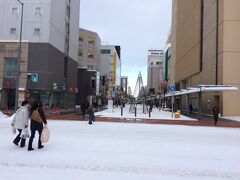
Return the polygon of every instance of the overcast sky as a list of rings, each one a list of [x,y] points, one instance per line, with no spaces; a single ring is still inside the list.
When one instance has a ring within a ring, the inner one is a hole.
[[[132,88],[133,92],[135,85],[139,71],[141,70],[145,86],[147,82],[147,50],[149,49],[164,48],[171,24],[171,16],[172,0],[80,0],[80,27],[92,31],[97,32],[100,37],[103,44],[116,45],[121,45],[122,61],[122,75],[129,77],[129,84]]]

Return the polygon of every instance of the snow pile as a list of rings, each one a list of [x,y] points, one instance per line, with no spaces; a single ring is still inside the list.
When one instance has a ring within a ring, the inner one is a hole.
[[[49,127],[51,131],[51,139],[42,150],[37,150],[37,134],[34,140],[34,151],[28,152],[26,148],[21,149],[12,143],[14,137],[10,131],[9,123],[5,121],[0,121],[0,167],[1,171],[0,175],[0,179],[5,180],[14,180],[18,179],[31,180],[77,180],[81,179],[86,180],[158,180],[220,180],[240,180],[240,158],[239,154],[240,150],[240,129],[181,126],[154,125],[148,124],[108,123],[103,123],[97,122],[93,125],[88,125],[87,122],[79,122],[49,121]]]
[[[96,116],[105,117],[122,118],[129,118],[148,119],[173,120],[183,120],[196,121],[198,120],[194,119],[181,115],[179,119],[178,117],[177,119],[172,117],[172,113],[168,111],[158,110],[160,109],[154,108],[151,114],[151,116],[149,119],[149,114],[147,113],[143,113],[143,107],[139,105],[137,107],[137,117],[135,117],[135,114],[129,112],[129,106],[127,105],[123,110],[123,116],[121,116],[121,108],[117,108],[113,109],[113,112],[109,112],[109,110],[105,110],[100,112],[95,113]]]

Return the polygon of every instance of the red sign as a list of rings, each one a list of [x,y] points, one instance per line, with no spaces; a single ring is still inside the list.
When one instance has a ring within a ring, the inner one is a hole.
[[[79,92],[78,88],[75,88],[75,93],[78,93]]]
[[[73,87],[69,87],[69,92],[73,92],[74,91]]]

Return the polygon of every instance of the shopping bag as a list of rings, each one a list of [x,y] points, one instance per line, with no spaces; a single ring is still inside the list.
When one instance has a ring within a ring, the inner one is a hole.
[[[50,133],[50,132],[47,126],[45,126],[42,131],[41,138],[41,142],[44,143],[48,142],[49,141]]]
[[[22,133],[21,138],[26,139],[30,137],[29,134],[28,128],[26,128],[22,130]]]
[[[15,130],[14,126],[12,126],[12,133],[13,135],[16,134],[16,128]]]

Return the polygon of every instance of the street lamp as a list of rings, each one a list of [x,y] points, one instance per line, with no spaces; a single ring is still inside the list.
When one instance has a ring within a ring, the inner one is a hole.
[[[15,112],[17,111],[18,107],[18,99],[19,87],[20,71],[21,54],[22,44],[22,31],[23,15],[23,10],[24,4],[19,0],[17,0],[21,5],[22,6],[21,17],[20,33],[19,45],[18,50],[18,58],[17,62],[16,75],[16,87],[15,102]]]

